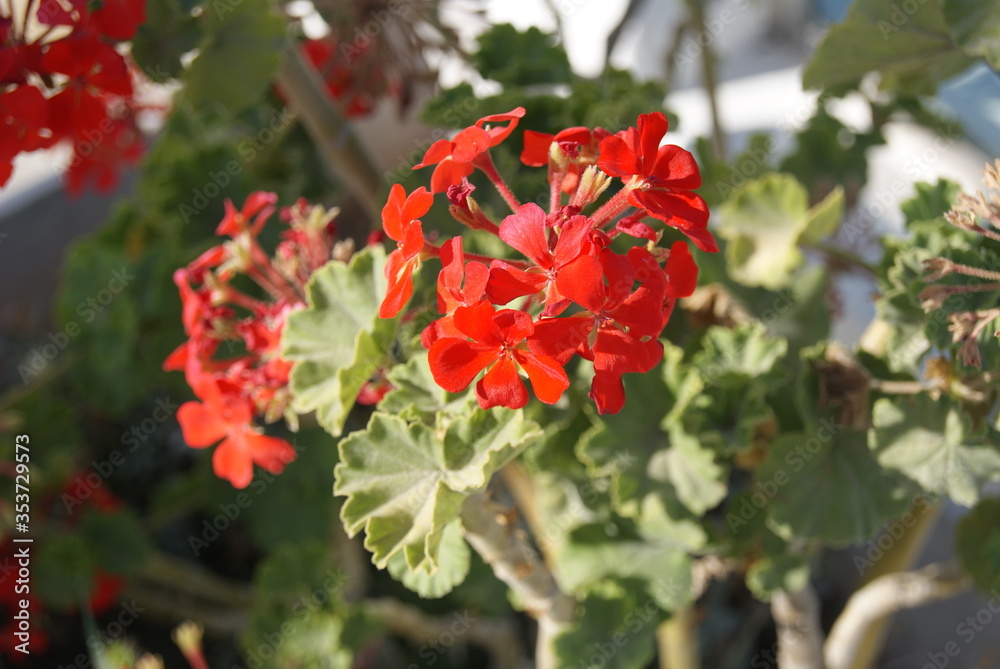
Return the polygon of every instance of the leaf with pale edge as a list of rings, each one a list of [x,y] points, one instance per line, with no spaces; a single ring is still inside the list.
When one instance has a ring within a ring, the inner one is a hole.
[[[290,314],[282,336],[282,357],[296,364],[289,377],[294,410],[300,413],[315,411],[320,424],[334,436],[340,436],[345,421],[362,387],[380,367],[390,365],[389,352],[396,322],[378,318],[378,307],[385,292],[384,251],[378,247],[371,247],[355,255],[349,264],[333,261],[314,273],[307,287],[309,307]]]
[[[873,534],[886,519],[901,513],[907,508],[912,492],[899,475],[881,468],[867,445],[865,432],[851,431],[828,422],[822,422],[814,434],[789,434],[778,439],[757,472],[758,480],[777,484],[767,505],[768,524],[775,533],[786,539],[818,540],[833,544],[845,544],[865,540]]]
[[[445,526],[458,516],[467,495],[483,490],[494,472],[518,454],[530,439],[540,436],[538,425],[524,419],[520,411],[494,409],[490,411],[475,411],[471,417],[456,418],[445,428],[436,429],[421,423],[408,424],[402,418],[375,412],[365,430],[353,433],[340,443],[341,463],[336,467],[334,493],[346,497],[341,516],[351,537],[363,529],[366,533],[365,545],[373,554],[373,562],[382,569],[396,552],[403,551],[410,570],[422,568],[431,573],[438,567],[438,554]]]
[[[974,441],[960,410],[946,397],[936,401],[925,395],[892,399],[883,398],[876,401],[873,411],[873,429],[869,432],[870,444],[882,466],[900,472],[917,483],[926,491],[948,497],[958,504],[971,507],[978,501],[980,491],[986,482],[1000,477],[1000,451],[995,444],[984,440]]]
[[[396,553],[387,563],[387,569],[391,575],[409,589],[425,598],[440,598],[449,593],[467,578],[470,567],[470,550],[462,536],[460,521],[453,521],[445,527],[439,547],[438,563],[436,571],[432,574],[422,570],[412,571],[408,566],[403,552]]]
[[[774,290],[790,285],[793,270],[802,265],[804,258],[798,247],[799,243],[807,242],[812,243],[834,231],[841,220],[843,209],[843,192],[839,189],[834,190],[821,202],[809,209],[807,191],[793,176],[782,174],[769,174],[760,179],[744,183],[721,208],[719,235],[727,240],[726,257],[732,279],[748,286],[760,286]]]

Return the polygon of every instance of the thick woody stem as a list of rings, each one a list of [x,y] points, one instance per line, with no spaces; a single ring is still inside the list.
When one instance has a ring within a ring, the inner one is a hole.
[[[577,602],[560,590],[552,574],[521,532],[512,524],[508,522],[502,508],[488,500],[484,493],[468,497],[463,507],[462,520],[466,538],[473,548],[493,570],[496,576],[515,592],[524,603],[528,613],[538,621],[539,628],[536,649],[536,669],[552,669],[557,666],[553,643],[556,636],[572,622]]]
[[[818,597],[810,585],[795,593],[777,591],[772,598],[771,605],[772,615],[777,627],[778,663],[779,669],[824,669],[823,646],[824,637],[820,624],[820,608]]]
[[[853,594],[832,628],[825,646],[826,669],[847,669],[852,666],[869,627],[883,618],[897,611],[919,606],[956,595],[970,586],[969,578],[952,565],[932,564],[918,570],[887,574],[871,581]]]
[[[378,200],[381,178],[368,154],[355,135],[349,122],[345,119],[326,93],[320,77],[313,67],[305,62],[297,49],[291,48],[286,51],[284,62],[277,76],[277,83],[292,109],[299,115],[305,128],[314,141],[321,158],[332,175],[355,196],[369,218],[370,223],[376,223],[380,217],[380,207]]]

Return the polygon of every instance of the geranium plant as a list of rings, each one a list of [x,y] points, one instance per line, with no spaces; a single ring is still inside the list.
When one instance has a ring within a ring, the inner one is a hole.
[[[169,116],[147,152],[135,189],[104,229],[74,247],[65,264],[57,330],[24,344],[16,374],[24,383],[0,399],[0,430],[31,434],[34,549],[30,614],[52,630],[43,663],[125,667],[255,668],[588,667],[695,669],[700,666],[860,669],[874,665],[891,613],[967,591],[997,592],[998,501],[986,491],[1000,476],[997,376],[1000,285],[998,166],[988,167],[983,194],[963,193],[949,180],[918,184],[899,206],[904,233],[878,237],[862,202],[869,169],[866,149],[886,142],[886,124],[912,118],[943,132],[949,127],[924,100],[943,79],[981,60],[996,71],[995,9],[946,0],[902,6],[858,0],[843,22],[831,28],[804,70],[804,86],[824,91],[782,156],[770,137],[752,136],[741,154],[728,152],[712,86],[713,137],[685,148],[671,143],[663,87],[609,67],[594,79],[577,76],[553,36],[500,24],[484,32],[466,60],[489,85],[427,90],[442,51],[462,52],[433,2],[370,0],[328,3],[46,0],[22,13],[0,6],[0,182],[9,176],[14,156],[71,140],[79,157],[69,183],[110,185],[122,159],[134,158],[137,73],[176,85]],[[355,132],[358,119],[407,111],[426,97],[423,119],[437,129],[417,143],[398,147],[401,165],[374,162]],[[866,283],[876,311],[856,347],[834,340],[834,325],[850,305],[841,291],[844,276]],[[966,508],[955,533],[954,560],[913,569],[929,530],[948,506]],[[672,54],[700,58],[706,82],[716,79],[712,43],[693,53],[680,47],[709,29],[700,3],[690,3]],[[843,124],[832,101],[850,92],[871,111],[868,128]],[[3,580],[3,610],[20,606]],[[125,286],[107,289],[111,269]]]

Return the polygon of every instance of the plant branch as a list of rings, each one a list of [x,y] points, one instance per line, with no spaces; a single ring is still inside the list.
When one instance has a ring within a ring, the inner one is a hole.
[[[656,640],[660,669],[697,669],[701,668],[701,662],[697,639],[697,621],[692,604],[672,613],[670,618],[663,622],[656,630]]]
[[[954,566],[936,563],[915,571],[887,574],[872,581],[855,592],[833,626],[825,647],[825,656],[828,669],[847,669],[853,665],[869,626],[897,611],[916,607],[953,596],[970,587],[970,579]]]
[[[157,552],[151,556],[137,576],[138,580],[154,586],[161,586],[185,595],[215,604],[237,608],[247,608],[253,600],[253,593],[250,587],[243,584],[223,579],[188,561]]]
[[[469,497],[463,506],[462,521],[466,538],[473,548],[493,570],[496,576],[515,592],[524,603],[527,612],[537,620],[539,625],[536,649],[536,669],[552,669],[558,665],[553,646],[554,638],[572,622],[577,602],[560,590],[554,577],[520,530],[508,522],[503,510],[481,493]]]
[[[726,146],[725,135],[721,123],[718,99],[718,75],[716,71],[716,65],[715,54],[709,45],[703,45],[701,52],[702,78],[709,102],[712,126],[713,146],[716,156],[722,160],[726,155]],[[693,28],[698,32],[708,30],[704,10],[704,0],[687,0],[686,4],[688,8]]]
[[[315,142],[318,153],[331,174],[355,196],[373,225],[380,217],[378,198],[381,185],[381,177],[365,149],[355,135],[349,122],[345,119],[326,93],[322,81],[313,67],[305,62],[297,49],[288,49],[277,79],[278,86],[289,102],[289,106],[300,116],[307,131]]]
[[[249,618],[248,607],[220,607],[203,603],[186,594],[148,586],[134,581],[125,590],[123,596],[128,599],[134,599],[141,613],[149,613],[152,617],[161,619],[173,624],[187,620],[197,620],[208,632],[220,635],[233,635],[242,632],[246,627]]]
[[[832,244],[820,241],[810,244],[800,245],[804,248],[820,251],[836,259],[865,272],[873,276],[877,276],[878,272],[878,267],[874,264],[848,250]]]
[[[778,666],[782,669],[824,669],[823,646],[823,634],[820,624],[820,605],[815,592],[810,585],[797,592],[777,591],[772,598],[771,605],[772,615],[777,626]]]
[[[381,621],[392,633],[418,644],[441,639],[446,634],[456,637],[465,633],[469,642],[489,650],[499,669],[516,669],[525,655],[516,629],[510,620],[491,618],[477,619],[467,611],[451,616],[432,616],[415,607],[391,598],[377,598],[361,601],[361,607],[365,613]],[[462,632],[456,632],[457,627],[462,627]]]

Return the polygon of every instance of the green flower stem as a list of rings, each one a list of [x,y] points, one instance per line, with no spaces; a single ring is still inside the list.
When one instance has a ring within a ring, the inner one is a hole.
[[[466,540],[493,570],[496,576],[516,593],[523,602],[528,613],[537,619],[539,625],[536,649],[536,669],[554,669],[558,664],[554,648],[554,639],[572,623],[577,602],[560,590],[552,574],[516,527],[500,519],[507,519],[502,509],[481,493],[469,497],[464,504],[461,516]]]
[[[282,66],[277,77],[278,86],[289,101],[289,105],[300,117],[305,128],[314,141],[319,155],[332,175],[354,195],[366,214],[372,228],[380,219],[379,192],[381,188],[381,177],[369,155],[356,136],[351,126],[328,96],[321,80],[315,69],[305,62],[297,49],[288,49]]]

